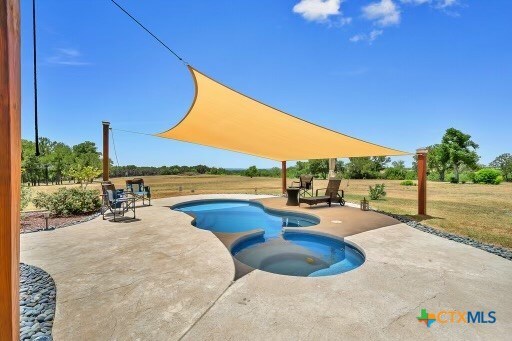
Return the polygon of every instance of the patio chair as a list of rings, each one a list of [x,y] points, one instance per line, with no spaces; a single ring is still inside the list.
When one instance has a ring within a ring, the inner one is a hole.
[[[345,205],[344,195],[344,191],[339,189],[340,188],[341,180],[339,179],[330,179],[328,183],[327,188],[325,188],[325,194],[321,196],[318,195],[318,192],[324,189],[317,189],[315,197],[303,197],[299,198],[299,203],[305,203],[309,205],[315,205],[319,203],[328,203],[330,208],[333,202],[338,202],[341,206]]]
[[[149,205],[151,205],[151,193],[150,188],[149,186],[145,186],[144,181],[142,178],[135,178],[131,180],[126,180],[126,191],[130,193],[138,200],[142,199],[143,203],[144,206],[145,202],[146,197],[149,201]]]
[[[299,188],[299,196],[301,197],[305,197],[307,193],[311,198],[313,195],[313,181],[314,177],[311,175],[302,175],[299,177],[299,181],[292,181],[291,186],[289,187],[295,188]]]
[[[105,215],[109,210],[113,215],[116,222],[116,215],[124,216],[124,214],[130,210],[133,212],[133,220],[136,216],[135,209],[135,198],[130,196],[126,193],[122,189],[116,190],[114,185],[109,182],[103,182],[101,186],[102,186],[102,212],[103,220],[105,220]]]

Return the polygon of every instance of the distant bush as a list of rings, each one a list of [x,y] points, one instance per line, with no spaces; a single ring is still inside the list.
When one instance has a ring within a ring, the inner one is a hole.
[[[369,187],[369,193],[370,199],[374,200],[378,200],[386,196],[385,188],[385,184],[376,184],[374,187],[370,186]]]
[[[73,188],[69,189],[64,187],[53,193],[45,193],[41,192],[37,194],[33,200],[34,205],[38,208],[43,208],[49,211],[53,216],[64,216],[89,213],[98,210],[101,204],[100,202],[99,193],[97,190],[88,190],[80,188]]]
[[[20,210],[22,211],[27,207],[30,202],[31,198],[31,191],[30,187],[23,185],[21,187],[21,201]]]
[[[460,178],[460,182],[464,184],[464,183],[469,182],[474,182],[474,177],[475,173],[473,172],[468,171],[466,172],[461,173]]]
[[[474,173],[474,183],[493,184],[497,185],[501,183],[503,180],[503,178],[500,171],[496,169],[490,168],[484,168]]]
[[[246,176],[252,178],[258,176],[258,170],[256,166],[250,166],[246,171],[245,169],[244,176]]]
[[[430,181],[439,181],[439,173],[434,171],[431,171],[427,173],[427,179]]]
[[[411,180],[404,180],[406,181],[402,181],[400,184],[400,185],[405,186],[416,186],[416,184]]]
[[[405,177],[405,180],[417,180],[417,172],[412,170],[408,170]]]
[[[386,168],[384,171],[383,177],[384,179],[395,180],[404,180],[407,174],[407,170],[403,168],[396,168],[390,167],[392,168]]]

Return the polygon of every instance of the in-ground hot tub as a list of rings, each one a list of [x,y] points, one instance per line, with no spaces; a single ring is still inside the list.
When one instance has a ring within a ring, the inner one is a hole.
[[[191,214],[194,218],[193,225],[199,228],[215,232],[230,233],[236,233],[260,230],[243,238],[231,246],[231,254],[239,261],[251,267],[272,273],[295,276],[307,276],[312,277],[339,274],[356,268],[364,263],[364,254],[355,246],[347,243],[341,239],[322,234],[317,234],[313,231],[300,231],[302,227],[312,226],[317,224],[321,221],[315,216],[299,213],[268,209],[259,203],[242,200],[198,200],[175,205],[171,209]]]

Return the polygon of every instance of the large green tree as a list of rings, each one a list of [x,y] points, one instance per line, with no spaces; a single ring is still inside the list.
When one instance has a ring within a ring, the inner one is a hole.
[[[353,157],[348,159],[350,160],[347,166],[347,174],[349,178],[354,179],[371,179],[377,177],[377,173],[374,171],[375,167],[370,157]]]
[[[450,157],[447,146],[440,144],[435,144],[426,148],[428,149],[427,166],[429,170],[433,170],[439,174],[439,181],[445,181],[445,176],[446,172],[450,166]]]
[[[40,158],[35,156],[35,142],[23,139],[22,140],[22,156],[21,154],[23,172],[22,177],[23,182],[28,182],[34,185],[38,184],[40,182],[42,174],[42,165],[40,161]]]
[[[497,168],[499,168],[502,172],[503,176],[505,179],[505,181],[511,181],[512,179],[512,155],[509,153],[505,153],[500,155],[494,160],[490,163],[490,167]]]
[[[244,175],[252,178],[258,176],[258,170],[256,166],[250,166],[244,173]]]
[[[476,168],[479,158],[475,150],[480,146],[471,140],[471,136],[460,131],[454,128],[448,128],[446,131],[442,139],[443,148],[446,148],[449,156],[449,161],[453,169],[456,182],[459,182],[459,174],[461,166],[465,165],[469,168]]]
[[[310,172],[315,176],[320,176],[324,179],[326,179],[329,171],[329,166],[328,159],[312,159],[308,161],[309,167]]]
[[[62,183],[63,177],[69,170],[73,163],[73,156],[72,149],[64,143],[58,142],[53,147],[53,153],[50,155],[49,160],[51,166],[52,172],[54,179],[57,184]]]
[[[84,167],[90,166],[94,168],[101,168],[101,163],[102,163],[100,158],[101,154],[97,149],[97,147],[94,142],[88,141],[84,142],[76,145],[72,147],[73,154],[75,159],[74,163],[80,164],[83,168]]]
[[[347,174],[349,178],[358,179],[371,179],[378,178],[381,171],[385,169],[387,164],[392,160],[389,157],[382,156],[378,157],[355,157],[349,158],[350,161],[346,168],[347,168]]]

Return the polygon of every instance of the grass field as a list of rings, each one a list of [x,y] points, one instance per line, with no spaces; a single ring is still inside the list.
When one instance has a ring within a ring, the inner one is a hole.
[[[428,203],[427,212],[430,216],[422,217],[415,216],[417,209],[417,186],[401,186],[400,181],[384,180],[342,180],[342,187],[345,191],[347,200],[358,203],[365,195],[368,199],[368,186],[378,183],[385,183],[387,194],[385,199],[371,202],[372,207],[387,212],[410,216],[430,226],[436,227],[442,230],[470,237],[480,241],[500,245],[512,249],[512,183],[503,183],[499,185],[456,184],[433,182],[428,182]],[[145,177],[146,183],[151,186],[154,198],[194,194],[217,193],[237,193],[280,194],[281,179],[275,178],[250,178],[239,176],[219,176],[205,175],[203,176],[157,176]],[[43,186],[33,188],[33,193],[40,191],[55,191],[59,186]],[[116,178],[112,180],[118,188],[123,188],[125,178]],[[325,187],[326,180],[315,180],[315,188]],[[99,184],[89,184],[89,188],[99,188]],[[28,209],[35,209],[32,205]]]

